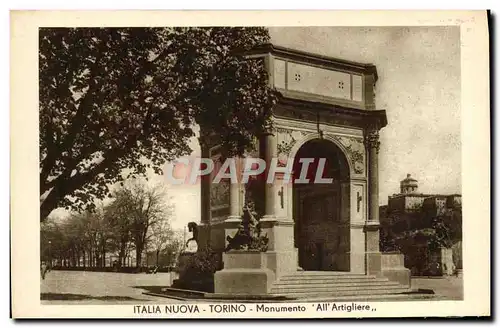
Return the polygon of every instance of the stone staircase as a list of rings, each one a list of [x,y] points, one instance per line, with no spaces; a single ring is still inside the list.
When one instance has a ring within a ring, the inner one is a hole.
[[[391,281],[386,278],[346,272],[322,271],[299,271],[292,274],[283,276],[272,285],[271,294],[297,298],[329,298],[343,300],[380,299],[397,297],[398,295],[408,297],[407,293],[412,292],[410,288]]]

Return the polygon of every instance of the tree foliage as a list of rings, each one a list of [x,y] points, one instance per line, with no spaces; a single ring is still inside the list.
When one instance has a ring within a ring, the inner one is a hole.
[[[179,279],[174,280],[173,287],[177,288],[202,291],[212,293],[214,292],[214,276],[215,272],[222,269],[223,264],[218,253],[208,246],[202,248],[196,253],[189,257],[179,273]]]
[[[180,240],[175,238],[175,234],[171,227],[169,220],[161,220],[153,225],[149,230],[147,238],[146,247],[149,250],[154,252],[155,256],[156,266],[159,266],[159,261],[160,255],[165,256],[172,258],[172,254],[169,254],[170,250],[172,252],[176,251],[180,246]],[[165,212],[169,217],[171,214],[171,209],[167,208]]]
[[[41,220],[45,219],[54,208],[61,207],[80,211],[94,204],[93,198],[102,199],[109,195],[109,185],[126,178],[121,171],[128,167],[130,176],[142,176],[150,166],[157,173],[161,173],[161,166],[167,161],[189,153],[188,140],[195,135],[193,127],[198,126],[203,130],[212,132],[228,154],[241,153],[252,145],[253,137],[268,128],[270,111],[275,101],[274,91],[269,88],[263,60],[249,59],[243,55],[246,50],[269,41],[268,30],[259,27],[237,28],[223,27],[191,28],[41,28],[39,34],[40,177]]]
[[[71,213],[64,221],[60,222],[47,221],[42,224],[41,229],[41,253],[43,260],[52,260],[56,262],[58,266],[71,267],[80,266],[80,262],[84,266],[99,267],[103,266],[106,252],[114,250],[110,244],[110,235],[109,226],[104,217],[103,213],[104,209],[100,206],[92,212],[86,211],[79,213]]]
[[[175,233],[169,234],[170,237],[160,248],[157,244],[155,253],[156,257],[156,265],[160,267],[160,257],[161,259],[161,263],[168,266],[175,266],[178,256],[183,249],[184,245],[182,241],[182,237]]]
[[[166,234],[165,238],[171,236],[171,230],[167,221],[171,214],[170,209],[166,202],[166,191],[159,185],[150,187],[143,181],[134,179],[125,184],[114,192],[114,200],[116,204],[112,209],[119,209],[116,213],[111,212],[109,213],[119,225],[128,227],[130,237],[134,244],[136,253],[136,267],[140,267],[141,265],[143,251],[145,250],[152,230],[155,226],[159,227],[156,237],[157,241],[164,238],[159,234]]]
[[[462,215],[461,208],[448,208],[433,214],[427,211],[393,214],[390,219],[382,223],[381,232],[381,249],[384,251],[392,251],[396,250],[407,254],[414,247],[427,247],[432,250],[436,250],[440,248],[449,248],[454,244],[462,239]]]

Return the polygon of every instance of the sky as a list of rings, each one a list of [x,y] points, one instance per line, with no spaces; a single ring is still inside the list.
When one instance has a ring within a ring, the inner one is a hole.
[[[379,79],[376,86],[376,108],[386,110],[388,125],[380,131],[379,176],[379,205],[387,204],[388,196],[399,192],[399,182],[410,174],[419,181],[419,191],[425,193],[461,193],[461,161],[460,58],[460,34],[459,27],[441,27],[270,27],[271,42],[277,45],[333,57],[377,65]],[[199,185],[171,185],[168,192],[176,211],[171,223],[174,229],[182,229],[191,221],[200,222],[200,194]],[[199,156],[200,150],[197,140],[192,139],[193,156]],[[165,182],[165,177],[151,175],[152,182]]]
[[[271,40],[276,44],[328,56],[376,65],[379,77],[376,87],[376,108],[386,110],[388,125],[380,131],[381,146],[379,156],[380,204],[387,204],[388,196],[399,192],[399,182],[410,174],[419,181],[419,191],[425,193],[461,193],[461,168],[460,51],[460,32],[458,27],[294,27],[290,28],[270,28]]]

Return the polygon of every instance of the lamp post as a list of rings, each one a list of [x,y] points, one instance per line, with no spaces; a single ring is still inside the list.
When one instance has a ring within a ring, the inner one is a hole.
[[[52,262],[51,249],[51,242],[50,240],[48,241],[49,247],[49,268],[50,270],[52,266]]]

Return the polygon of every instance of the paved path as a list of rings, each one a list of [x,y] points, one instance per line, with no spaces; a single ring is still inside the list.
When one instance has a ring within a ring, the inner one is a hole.
[[[40,279],[43,303],[49,303],[68,304],[68,302],[81,304],[116,303],[158,302],[165,303],[175,302],[175,300],[144,295],[143,292],[148,291],[148,287],[165,287],[170,285],[170,273],[145,274],[145,273],[134,274],[103,272],[67,271],[56,270],[48,272],[44,280]]]
[[[158,273],[154,275],[142,273],[138,274],[113,273],[105,272],[63,271],[50,271],[41,282],[41,292],[44,304],[120,304],[152,302],[162,304],[183,302],[173,299],[144,295],[143,292],[170,285],[170,273]],[[412,277],[412,288],[432,289],[440,299],[453,300],[463,300],[463,278],[451,277],[428,278]]]
[[[424,289],[432,289],[436,295],[442,299],[451,300],[463,300],[463,281],[462,277],[448,276],[450,277],[412,277],[411,284],[411,288]]]

